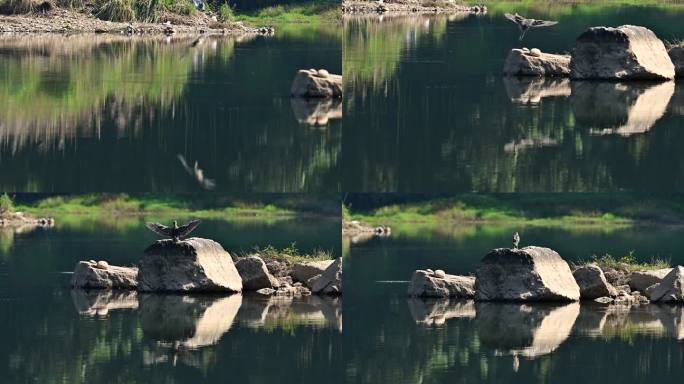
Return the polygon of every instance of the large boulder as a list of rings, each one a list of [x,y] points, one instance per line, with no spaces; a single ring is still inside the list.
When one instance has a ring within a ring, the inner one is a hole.
[[[281,285],[277,278],[270,274],[263,260],[257,256],[248,256],[238,260],[235,264],[235,266],[242,280],[243,291],[255,291],[264,288],[277,288]]]
[[[571,77],[575,79],[637,79],[664,80],[673,79],[675,75],[675,69],[663,43],[652,31],[644,27],[629,25],[625,25],[616,28],[604,27],[596,27],[590,28],[578,37],[570,64]]]
[[[573,271],[573,276],[580,289],[580,297],[583,299],[596,299],[600,297],[616,297],[618,293],[616,289],[609,283],[607,281],[601,268],[594,264],[588,264],[579,267]]]
[[[541,301],[575,301],[580,299],[580,290],[566,261],[562,259],[558,253],[548,248],[532,246],[519,249],[512,249],[502,248],[493,250],[483,258],[476,274],[475,288],[477,300]]]
[[[291,88],[291,96],[295,97],[310,98],[342,98],[342,76],[328,73],[328,71],[322,69],[318,70],[312,69],[303,69],[298,71],[293,81]]]
[[[331,260],[316,261],[308,262],[298,262],[294,264],[292,271],[292,278],[296,281],[300,282],[305,283],[311,278],[321,274],[335,261],[331,259]]]
[[[138,269],[133,267],[128,267],[112,266],[103,261],[98,262],[92,261],[79,261],[76,266],[71,281],[71,287],[89,289],[135,289],[138,285],[137,277],[138,275]]]
[[[671,272],[673,268],[665,268],[663,269],[653,270],[639,271],[633,272],[630,276],[629,285],[632,290],[642,292],[646,292],[646,289],[652,286],[661,282],[665,276]]]
[[[650,290],[650,297],[651,301],[666,302],[684,302],[684,267],[680,266],[677,266],[664,277],[660,283]]]
[[[675,68],[675,77],[679,78],[684,77],[684,45],[677,45],[679,46],[672,47],[668,50],[668,54]]]
[[[307,283],[313,293],[319,294],[340,295],[342,292],[342,258],[337,258],[327,267],[323,273],[308,280]]]
[[[503,71],[505,75],[514,76],[551,76],[566,77],[570,75],[570,63],[571,59],[570,55],[564,55],[544,53],[535,48],[531,50],[524,48],[522,49],[512,49],[509,53],[505,62]]]
[[[424,270],[416,270],[413,274],[408,289],[408,295],[414,297],[433,297],[444,298],[448,297],[465,298],[475,298],[475,277],[469,276],[462,276],[445,274],[442,276],[433,272]]]
[[[200,238],[190,238],[179,242],[169,239],[157,241],[146,249],[140,263],[138,278],[138,291],[152,292],[157,291],[182,292],[240,292],[242,288],[242,280],[235,266],[231,257],[220,244],[212,240]]]

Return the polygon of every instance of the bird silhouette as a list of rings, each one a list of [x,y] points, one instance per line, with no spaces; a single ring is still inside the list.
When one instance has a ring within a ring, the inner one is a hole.
[[[174,242],[178,242],[181,238],[186,236],[200,224],[202,220],[195,219],[182,226],[178,226],[178,224],[176,220],[173,221],[173,226],[166,226],[159,223],[146,223],[146,227],[157,234],[164,237],[168,238],[172,238]]]
[[[514,249],[517,249],[519,245],[520,241],[520,236],[518,232],[515,232],[513,236],[513,245]]]
[[[505,17],[510,20],[517,24],[521,32],[519,38],[520,41],[523,40],[525,33],[531,28],[547,27],[555,25],[559,22],[555,21],[551,21],[532,19],[525,18],[516,13],[513,15],[509,13],[504,13]]]

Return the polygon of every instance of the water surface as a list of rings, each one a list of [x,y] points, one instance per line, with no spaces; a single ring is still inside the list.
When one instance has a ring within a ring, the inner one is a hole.
[[[303,68],[326,68],[332,73],[341,73],[341,45],[336,26],[283,26],[273,37],[258,36],[214,38],[149,38],[94,35],[0,36],[0,174],[0,190],[21,192],[138,191],[192,191],[203,190],[281,192],[288,191],[336,191],[339,187],[337,171],[341,140],[341,103],[309,103],[289,98],[291,82],[297,70]]]
[[[663,226],[614,227],[574,226],[550,228],[489,224],[474,226],[393,226],[392,236],[353,243],[349,239],[345,246],[345,361],[347,382],[356,383],[387,382],[407,383],[476,382],[505,383],[607,381],[637,383],[668,379],[684,373],[684,307],[651,304],[637,307],[598,305],[592,302],[564,304],[478,303],[471,301],[409,299],[406,293],[411,273],[418,268],[440,268],[454,274],[474,273],[480,259],[493,247],[508,247],[512,231],[520,231],[523,246],[533,244],[551,247],[570,261],[586,260],[593,254],[608,253],[618,257],[633,251],[639,261],[647,261],[655,257],[668,259],[674,264],[682,264],[684,228]]]
[[[489,14],[423,17],[350,17],[345,20],[343,65],[345,86],[345,133],[343,139],[343,191],[398,192],[473,191],[478,192],[553,191],[684,190],[683,159],[678,143],[684,140],[684,85],[681,81],[662,83],[585,83],[555,80],[504,78],[501,74],[505,58],[510,49],[523,46],[540,48],[544,52],[570,52],[578,35],[591,26],[634,24],[649,27],[663,40],[678,40],[684,37],[684,6],[673,4],[654,6],[620,6],[601,4],[552,5],[528,2],[503,4],[491,3]],[[502,16],[504,11],[517,11],[528,17],[560,21],[555,27],[531,30],[522,42],[518,41],[518,28]]]
[[[279,381],[284,371],[297,382],[314,382],[313,378],[324,376],[339,377],[342,355],[342,299],[312,296],[299,299],[270,297],[246,294],[228,295],[183,295],[139,294],[132,292],[71,290],[68,283],[75,263],[83,259],[106,259],[112,264],[129,265],[137,261],[144,250],[156,237],[144,228],[142,218],[109,223],[81,221],[56,223],[56,228],[11,230],[3,227],[0,251],[0,334],[3,340],[0,350],[0,374],[5,382],[86,383],[141,382],[215,382],[229,378],[243,382]],[[248,251],[254,246],[283,248],[295,241],[302,253],[324,248],[339,256],[339,220],[309,218],[268,222],[205,220],[193,234],[214,239],[231,252]]]

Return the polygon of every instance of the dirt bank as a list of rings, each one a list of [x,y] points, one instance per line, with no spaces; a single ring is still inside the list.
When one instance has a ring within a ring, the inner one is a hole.
[[[78,12],[61,9],[54,9],[47,12],[39,12],[21,15],[0,16],[0,33],[79,33],[83,32],[96,33],[109,33],[137,35],[142,34],[191,34],[196,35],[201,34],[228,35],[259,34],[268,35],[273,33],[273,28],[267,27],[256,27],[240,22],[220,22],[214,17],[201,12],[191,16],[184,16],[168,13],[161,15],[159,23],[127,22],[113,22],[97,19],[89,11]]]

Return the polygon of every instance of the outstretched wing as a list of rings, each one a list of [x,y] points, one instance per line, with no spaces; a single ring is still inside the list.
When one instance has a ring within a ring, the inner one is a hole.
[[[146,227],[157,234],[161,236],[168,237],[172,237],[171,228],[163,225],[159,223],[148,223],[150,222],[146,223]]]
[[[178,228],[179,237],[183,237],[187,235],[198,226],[201,222],[201,220],[197,219],[193,220],[192,220],[186,224]]]
[[[504,16],[508,19],[514,22],[518,23],[519,20],[517,20],[516,15],[511,14],[509,13],[505,13]]]
[[[552,26],[558,24],[558,22],[556,21],[536,20],[532,20],[531,27],[545,27]]]

